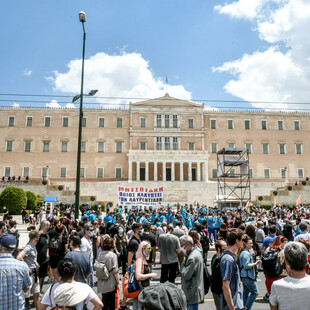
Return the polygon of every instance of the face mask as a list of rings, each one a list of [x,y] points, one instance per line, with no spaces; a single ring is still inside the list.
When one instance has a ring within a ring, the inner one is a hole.
[[[149,256],[148,252],[147,254],[145,250],[143,250],[143,254],[147,260],[148,259],[149,259],[150,254]]]
[[[125,232],[121,229],[119,229],[119,234],[123,235],[122,234]]]
[[[185,251],[184,247],[181,247],[181,250],[183,254],[186,254],[186,249]]]
[[[89,237],[93,237],[94,235],[94,231],[91,231],[90,235],[89,233]]]

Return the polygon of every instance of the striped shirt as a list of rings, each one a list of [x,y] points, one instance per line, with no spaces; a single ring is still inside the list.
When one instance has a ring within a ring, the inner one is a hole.
[[[23,310],[25,301],[23,289],[25,287],[31,287],[31,280],[29,276],[29,269],[26,263],[20,261],[14,258],[11,254],[7,253],[0,253],[0,310]]]

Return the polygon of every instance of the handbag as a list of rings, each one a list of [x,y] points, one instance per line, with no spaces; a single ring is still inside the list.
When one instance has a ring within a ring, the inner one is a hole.
[[[140,285],[136,278],[135,277],[135,264],[132,264],[127,270],[125,275],[123,279],[123,295],[127,298],[137,298],[140,293],[141,289]],[[143,267],[142,265],[142,269],[143,271]]]
[[[110,276],[109,270],[108,269],[105,263],[101,262],[97,260],[96,260],[93,267],[96,273],[96,277],[101,280],[108,280]]]

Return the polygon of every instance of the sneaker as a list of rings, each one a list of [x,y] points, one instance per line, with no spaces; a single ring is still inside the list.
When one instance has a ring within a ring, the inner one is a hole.
[[[269,302],[269,296],[267,294],[263,297],[264,301]]]

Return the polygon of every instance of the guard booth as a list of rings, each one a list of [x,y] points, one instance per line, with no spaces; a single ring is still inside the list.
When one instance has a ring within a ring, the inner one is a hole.
[[[247,201],[251,201],[250,179],[249,158],[249,154],[247,148],[223,148],[217,152],[217,173],[218,187],[217,204],[220,209],[229,210],[233,210],[246,205]]]
[[[53,213],[54,205],[57,204],[58,200],[57,201],[57,197],[46,196],[44,199],[44,203],[45,211],[48,204],[50,205],[51,213],[51,214]]]

